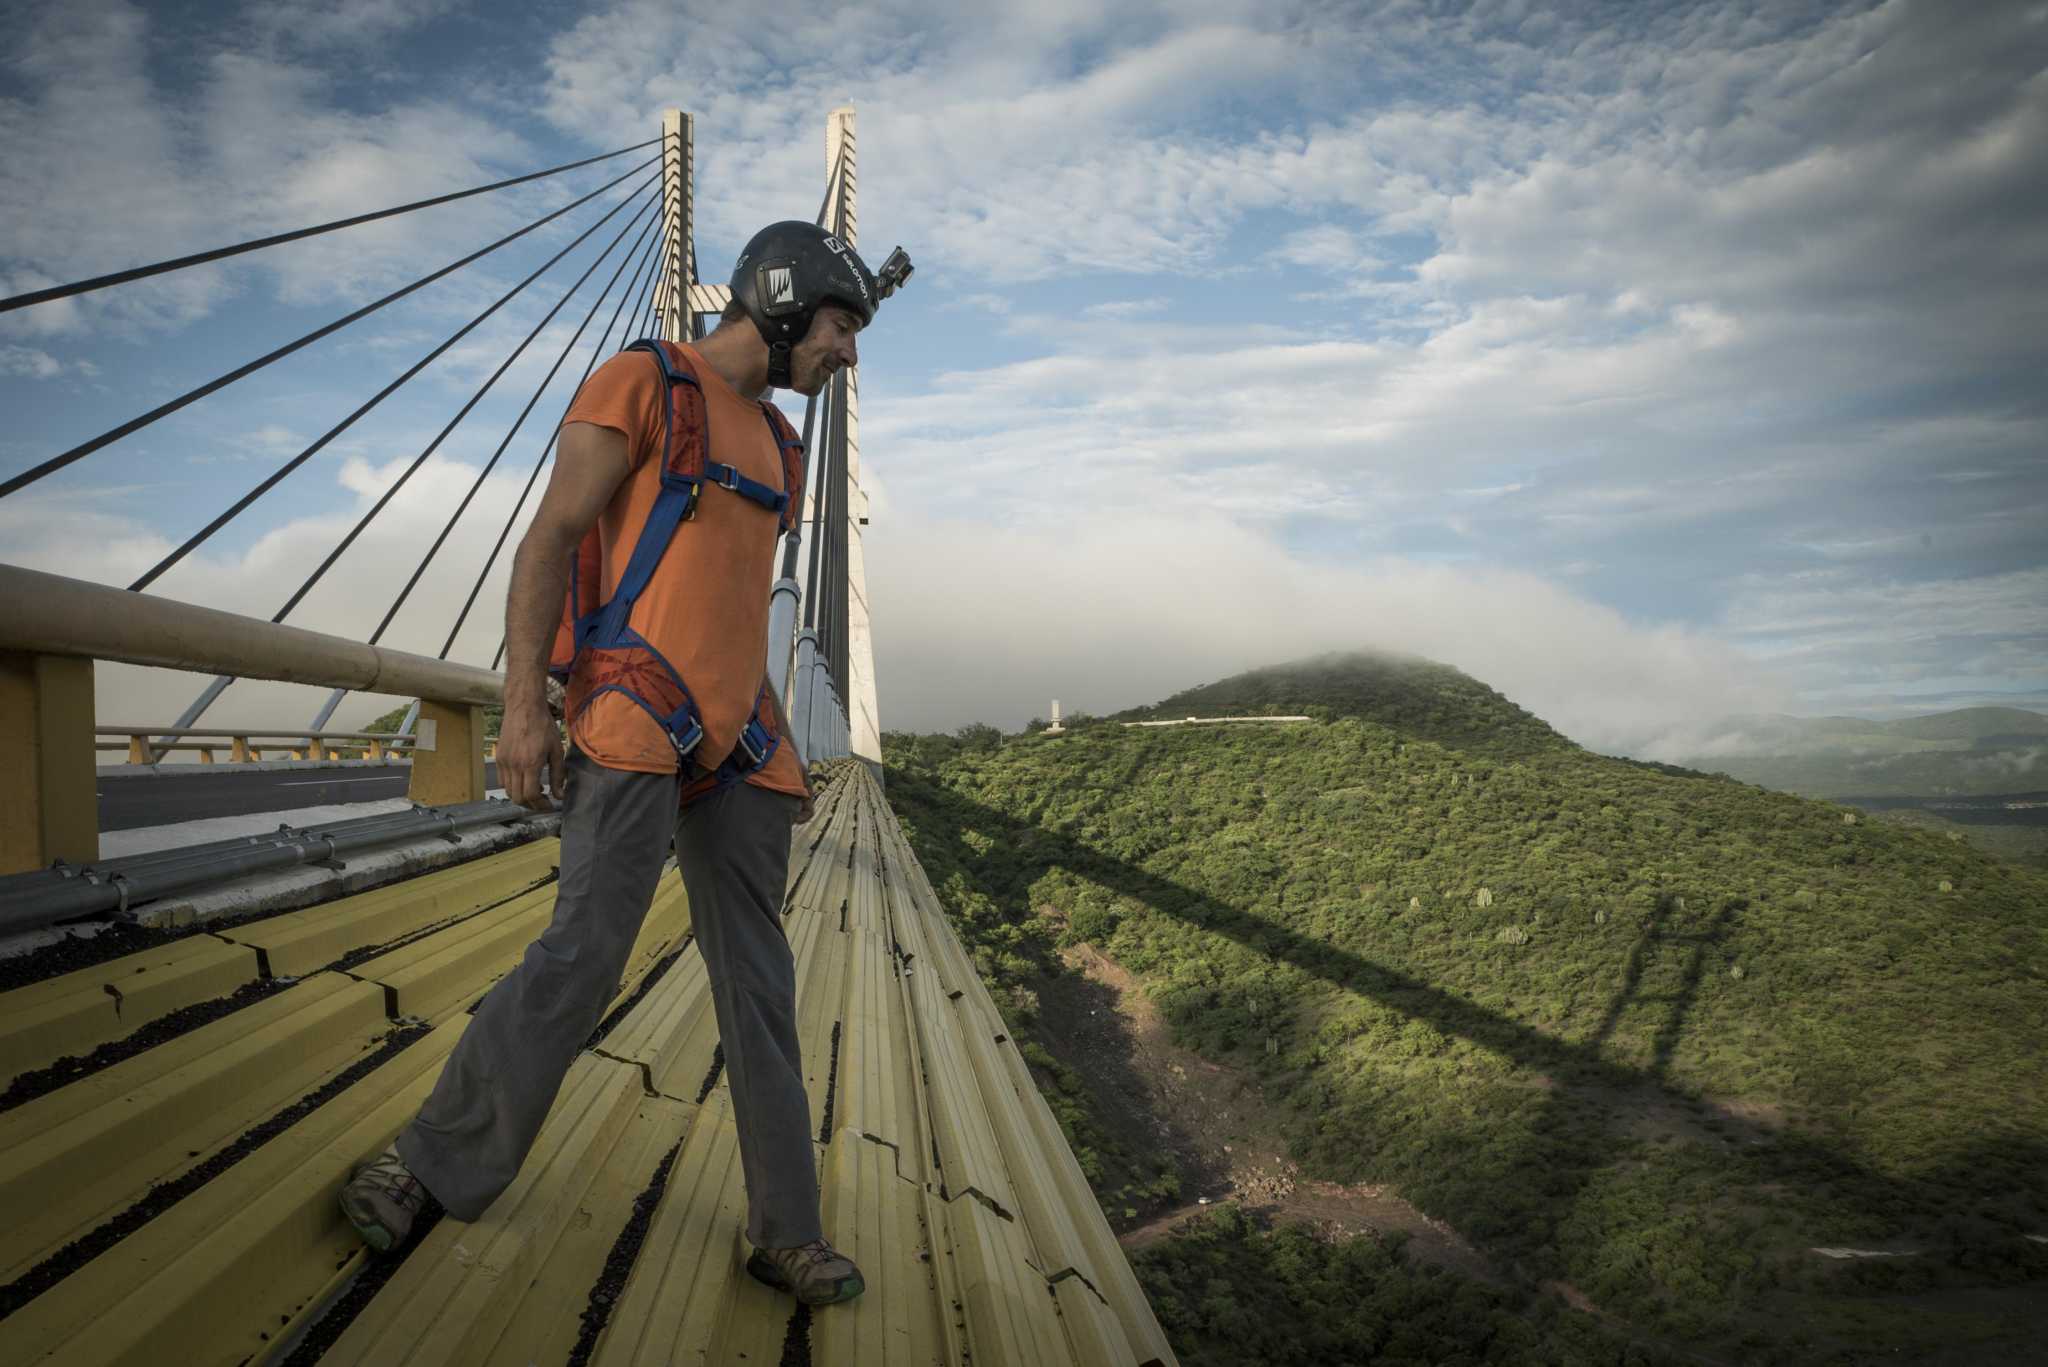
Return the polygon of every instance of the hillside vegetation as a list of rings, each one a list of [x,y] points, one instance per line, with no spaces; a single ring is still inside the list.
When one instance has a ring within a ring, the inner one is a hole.
[[[1286,1118],[1292,1156],[1318,1177],[1386,1183],[1481,1247],[1523,1290],[1511,1295],[1403,1265],[1397,1250],[1325,1255],[1213,1216],[1207,1229],[1148,1248],[1137,1261],[1186,1361],[1622,1362],[1648,1360],[1675,1346],[1736,1362],[1995,1361],[2011,1349],[2009,1307],[2047,1289],[2048,1172],[2048,879],[1931,832],[1871,824],[1850,811],[1701,774],[1587,754],[1485,686],[1427,661],[1331,656],[1190,690],[1142,715],[1309,712],[1313,724],[1131,728],[1101,720],[1060,737],[885,736],[890,799],[985,976],[1026,1042],[1058,937],[1090,941],[1142,979],[1182,1043],[1257,1071]],[[1138,1196],[1157,1156],[1112,1151],[1074,1077],[1038,1049],[1047,1090],[1109,1209]],[[1915,1255],[1836,1261],[1812,1250],[1844,1247]],[[1598,1307],[1601,1319],[1556,1313],[1564,1289]],[[1244,1315],[1232,1297],[1263,1297],[1287,1313]]]
[[[409,705],[400,705],[364,724],[361,729],[368,732],[395,734],[404,721]],[[494,739],[498,736],[502,718],[503,707],[494,705],[485,708],[485,733],[487,738]]]

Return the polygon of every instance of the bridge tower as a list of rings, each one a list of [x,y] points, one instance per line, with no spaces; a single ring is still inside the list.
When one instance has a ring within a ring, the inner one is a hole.
[[[862,486],[859,447],[859,367],[847,374],[841,429],[845,446],[844,534],[845,560],[845,677],[841,682],[849,729],[848,748],[852,755],[867,761],[879,775],[881,762],[880,725],[870,612],[866,588],[862,531],[869,521],[868,499]],[[844,238],[858,250],[857,161],[856,115],[852,106],[841,106],[828,115],[826,139],[827,176],[839,172]]]

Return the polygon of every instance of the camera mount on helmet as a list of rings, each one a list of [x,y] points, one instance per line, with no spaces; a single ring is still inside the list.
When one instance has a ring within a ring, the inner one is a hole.
[[[906,251],[899,245],[893,249],[877,274],[878,298],[886,299],[911,278],[914,268]]]
[[[913,269],[907,254],[898,246],[886,260],[880,277],[872,273],[852,246],[814,223],[794,220],[773,223],[756,234],[741,253],[731,279],[731,296],[748,314],[769,350],[768,385],[780,388],[791,388],[790,360],[794,346],[807,334],[818,308],[829,301],[855,312],[864,327],[873,320],[876,306],[909,279]]]

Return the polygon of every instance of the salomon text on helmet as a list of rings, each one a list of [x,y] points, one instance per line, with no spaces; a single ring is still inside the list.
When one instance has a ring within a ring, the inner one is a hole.
[[[791,387],[790,360],[793,347],[806,335],[818,308],[826,302],[838,303],[855,313],[865,327],[873,318],[877,304],[910,274],[906,256],[900,273],[893,270],[887,286],[879,282],[850,244],[813,223],[792,220],[775,223],[755,234],[740,255],[730,282],[732,298],[743,306],[770,350],[768,385],[781,388]],[[900,249],[890,257],[893,264],[901,253]]]

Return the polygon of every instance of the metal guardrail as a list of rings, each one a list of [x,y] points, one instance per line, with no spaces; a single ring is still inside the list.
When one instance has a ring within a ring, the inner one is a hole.
[[[201,764],[213,764],[215,750],[228,748],[231,763],[260,762],[266,749],[286,751],[293,760],[320,760],[357,757],[379,760],[409,752],[416,740],[412,735],[359,731],[240,728],[213,728],[103,725],[95,728],[96,736],[125,738],[117,741],[101,740],[95,744],[98,751],[126,750],[130,764],[153,764],[153,754],[168,751],[198,752]],[[207,741],[227,740],[225,747]],[[168,743],[151,738],[172,738]]]
[[[441,703],[484,706],[502,701],[502,673],[221,611],[13,566],[0,566],[0,650],[82,658],[432,699]]]
[[[412,757],[409,796],[431,807],[484,799],[484,707],[502,701],[503,676],[491,671],[20,567],[0,565],[0,751],[16,758],[17,779],[0,792],[0,875],[48,866],[58,860],[87,864],[98,857],[96,754],[102,734],[122,736],[132,756],[138,735],[153,749],[164,728],[99,727],[94,719],[93,662],[97,660],[419,698],[422,706],[407,752]],[[371,734],[214,728],[177,744],[207,752],[271,735],[305,741],[307,751],[345,737],[393,748],[400,738],[366,739]]]
[[[436,836],[453,840],[462,830],[526,818],[534,814],[506,800],[488,800],[437,809],[422,807],[300,828],[281,825],[276,831],[77,866],[68,865],[0,878],[0,933],[36,928],[52,922],[113,911],[257,873],[273,872],[305,864],[332,863],[347,855],[398,842]]]

